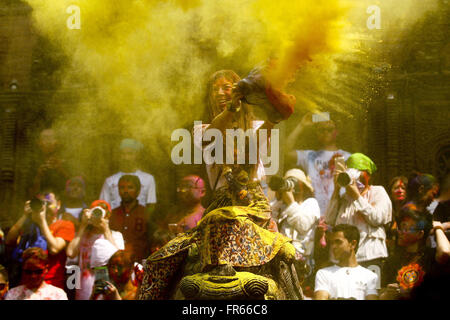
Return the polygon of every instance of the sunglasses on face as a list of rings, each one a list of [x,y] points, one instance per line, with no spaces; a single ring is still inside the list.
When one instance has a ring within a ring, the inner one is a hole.
[[[203,188],[188,186],[190,187],[179,187],[177,188],[177,192],[186,192],[193,189],[201,189]]]
[[[413,227],[409,227],[411,228],[400,228],[399,227],[398,232],[407,233],[414,233],[420,231],[420,229]]]
[[[38,269],[34,270],[24,269],[23,272],[28,275],[33,275],[31,274],[39,275],[43,273],[44,271],[44,269]]]

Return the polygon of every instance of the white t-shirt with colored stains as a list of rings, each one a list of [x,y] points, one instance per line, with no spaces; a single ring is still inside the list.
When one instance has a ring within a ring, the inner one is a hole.
[[[296,150],[297,154],[297,166],[300,166],[307,174],[311,179],[314,190],[314,194],[317,201],[318,201],[322,217],[324,216],[329,202],[334,190],[333,174],[334,172],[334,159],[338,156],[343,156],[346,161],[351,154],[351,153],[340,149],[335,151],[319,150]]]

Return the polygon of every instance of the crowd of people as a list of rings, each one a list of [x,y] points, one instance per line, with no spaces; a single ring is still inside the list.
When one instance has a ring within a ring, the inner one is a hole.
[[[141,298],[164,298],[165,285],[157,276],[166,277],[172,270],[161,271],[166,262],[177,257],[180,233],[184,243],[200,243],[206,239],[214,242],[218,237],[231,241],[246,241],[246,236],[237,234],[230,238],[227,230],[235,231],[234,226],[266,232],[268,238],[279,231],[295,247],[297,260],[304,266],[298,270],[305,299],[408,299],[439,296],[444,292],[450,276],[450,176],[443,179],[440,185],[434,176],[414,171],[409,177],[394,177],[388,186],[372,185],[371,178],[377,170],[376,164],[365,154],[339,149],[336,141],[337,129],[333,119],[316,117],[308,112],[286,139],[288,169],[283,175],[266,177],[261,160],[254,166],[236,165],[231,168],[215,164],[206,164],[206,179],[194,174],[187,174],[176,183],[177,204],[171,211],[156,215],[156,184],[153,175],[140,170],[136,157],[144,148],[139,141],[127,138],[120,142],[120,171],[106,179],[97,200],[86,205],[86,184],[81,176],[71,176],[57,156],[57,141],[53,129],[45,129],[40,133],[39,144],[42,154],[23,212],[13,226],[0,235],[3,246],[0,250],[0,299],[15,300],[66,300],[131,300]],[[236,89],[240,79],[233,71],[223,70],[213,74],[209,87],[210,122],[192,129],[200,135],[213,128],[224,131],[229,127],[258,130],[262,128],[271,129],[291,113],[292,98],[274,89],[268,94],[272,109],[264,121],[256,119],[248,99]],[[246,267],[247,251],[239,257],[239,262],[215,252],[208,252],[198,260],[202,263],[199,271],[209,263]],[[307,128],[313,128],[320,146],[317,150],[295,150],[296,142]],[[233,175],[243,177],[250,197],[236,197]],[[213,194],[210,204],[203,203],[207,190],[207,181]],[[146,263],[153,264],[153,274],[143,274]],[[199,147],[207,151],[213,143],[204,143]],[[260,263],[266,263],[271,257],[260,257]],[[191,230],[202,230],[203,239]],[[139,288],[142,284],[146,288],[139,297]],[[225,225],[221,219],[224,215],[228,219]]]

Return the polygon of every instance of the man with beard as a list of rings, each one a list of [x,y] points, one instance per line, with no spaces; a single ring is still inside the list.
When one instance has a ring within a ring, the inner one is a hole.
[[[46,283],[44,279],[48,271],[48,255],[42,248],[32,247],[24,251],[22,257],[23,261],[22,284],[8,291],[7,295],[5,300],[67,300],[67,295],[62,289]]]
[[[132,254],[134,261],[140,261],[146,258],[149,254],[148,222],[149,218],[147,209],[143,206],[139,204],[137,199],[141,188],[140,179],[134,175],[124,175],[119,179],[118,188],[119,194],[122,200],[120,206],[112,211],[110,222],[111,229],[121,232],[124,238],[125,244],[125,250],[130,251]]]
[[[139,204],[146,207],[150,210],[154,210],[156,202],[156,186],[154,176],[140,170],[140,165],[139,160],[143,147],[142,143],[136,140],[127,138],[122,140],[120,144],[119,157],[119,167],[120,171],[106,179],[103,185],[99,198],[109,203],[112,209],[114,209],[120,206],[121,200],[118,190],[118,180],[124,175],[134,175],[140,178],[141,188],[137,197]]]

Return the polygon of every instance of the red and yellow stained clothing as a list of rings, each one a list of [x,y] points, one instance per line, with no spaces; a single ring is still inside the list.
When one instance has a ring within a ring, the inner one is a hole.
[[[124,238],[126,250],[131,250],[138,261],[148,257],[149,253],[149,243],[147,231],[148,231],[148,215],[145,207],[137,204],[127,211],[123,205],[113,210],[110,219],[110,229],[121,232]]]
[[[65,248],[58,253],[59,254],[53,255],[49,254],[49,270],[45,278],[45,282],[54,286],[64,289],[65,287],[65,265],[67,257]],[[68,243],[74,239],[75,235],[75,227],[73,223],[69,221],[62,220],[58,220],[49,226],[50,231],[54,237],[59,237],[63,239]]]

